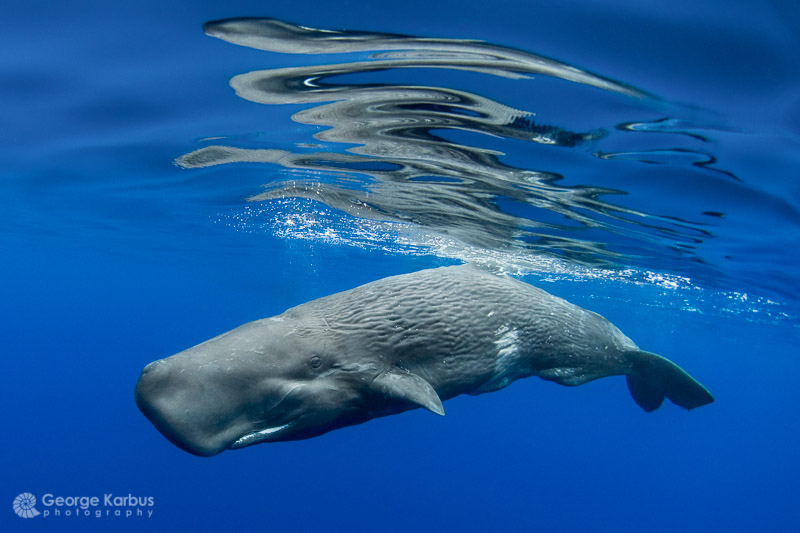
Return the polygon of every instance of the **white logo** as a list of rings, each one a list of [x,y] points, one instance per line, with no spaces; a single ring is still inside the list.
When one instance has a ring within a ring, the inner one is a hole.
[[[37,498],[31,493],[25,492],[18,495],[13,502],[13,511],[22,518],[31,518],[39,516],[46,520],[64,517],[84,517],[95,518],[122,517],[126,518],[141,517],[151,518],[154,512],[155,498],[151,496],[136,496],[129,493],[125,495],[115,495],[111,493],[105,493],[101,496],[59,496],[48,492],[42,495],[39,503],[43,508],[41,512],[35,508],[37,504]]]
[[[35,509],[36,502],[36,497],[31,493],[26,492],[18,495],[13,502],[13,509],[17,515],[23,518],[30,518],[38,516],[41,513]]]

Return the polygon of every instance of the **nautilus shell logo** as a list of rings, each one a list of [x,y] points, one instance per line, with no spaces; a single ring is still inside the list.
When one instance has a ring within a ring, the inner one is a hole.
[[[26,492],[18,495],[13,502],[13,509],[17,515],[23,518],[32,518],[37,516],[41,513],[35,508],[37,501],[35,496],[31,493]]]

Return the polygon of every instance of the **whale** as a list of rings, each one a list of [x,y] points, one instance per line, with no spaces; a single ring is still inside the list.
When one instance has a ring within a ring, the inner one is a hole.
[[[468,264],[426,270],[386,278],[298,305],[276,316],[252,321],[193,347],[145,366],[135,386],[135,400],[140,410],[163,436],[181,449],[202,457],[257,444],[312,438],[340,428],[418,408],[444,416],[443,402],[461,394],[476,395],[497,391],[522,378],[534,377],[571,387],[604,377],[624,375],[633,400],[647,412],[656,410],[666,398],[679,407],[691,409],[714,402],[708,390],[678,366],[664,357],[642,350],[607,319],[517,279]]]

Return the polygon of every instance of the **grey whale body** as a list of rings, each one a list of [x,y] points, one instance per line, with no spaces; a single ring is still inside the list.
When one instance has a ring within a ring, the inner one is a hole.
[[[420,407],[443,416],[442,402],[460,394],[476,395],[501,389],[518,379],[533,376],[571,386],[612,375],[625,375],[633,400],[648,412],[658,408],[665,398],[689,410],[714,401],[709,392],[679,367],[665,358],[643,351],[606,319],[514,278],[492,274],[464,264],[390,277],[294,307],[275,317],[250,322],[199,345],[144,367],[134,393],[139,408],[166,438],[189,453],[206,456],[259,443],[311,438],[332,430]]]

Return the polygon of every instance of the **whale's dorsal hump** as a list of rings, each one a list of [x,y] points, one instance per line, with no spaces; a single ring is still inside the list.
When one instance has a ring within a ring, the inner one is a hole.
[[[388,398],[407,401],[441,416],[444,416],[444,410],[440,399],[437,393],[430,383],[418,375],[396,367],[378,374],[372,383],[372,389]]]

